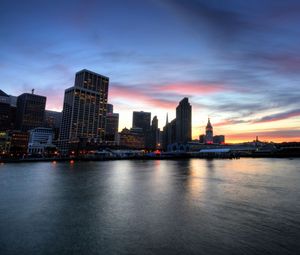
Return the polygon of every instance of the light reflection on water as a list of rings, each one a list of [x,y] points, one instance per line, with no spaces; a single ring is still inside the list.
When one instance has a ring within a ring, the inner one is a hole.
[[[173,160],[153,161],[120,161],[60,163],[8,164],[0,165],[0,254],[184,254],[263,254],[267,253],[296,254],[300,248],[298,240],[300,236],[300,177],[299,160],[273,159],[206,160],[193,159],[180,161]]]

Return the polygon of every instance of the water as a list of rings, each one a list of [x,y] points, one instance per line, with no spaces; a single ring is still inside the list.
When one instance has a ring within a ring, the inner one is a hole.
[[[167,160],[159,161],[120,161],[60,163],[25,163],[0,165],[0,254],[189,254],[300,254],[300,160],[276,159],[204,160],[193,159],[184,161]]]

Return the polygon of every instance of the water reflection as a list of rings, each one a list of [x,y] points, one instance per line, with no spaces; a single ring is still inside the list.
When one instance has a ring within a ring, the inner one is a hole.
[[[161,254],[230,254],[235,252],[246,254],[269,253],[294,254],[300,249],[298,240],[300,231],[300,174],[298,170],[299,160],[292,161],[260,159],[224,160],[202,160],[197,159],[181,161],[172,160],[154,161],[121,161],[58,163],[18,164],[6,164],[0,167],[0,240],[1,254]]]

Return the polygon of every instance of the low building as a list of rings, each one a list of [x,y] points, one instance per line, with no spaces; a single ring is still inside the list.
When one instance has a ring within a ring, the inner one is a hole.
[[[130,130],[126,128],[124,128],[120,133],[120,146],[132,149],[144,149],[145,147],[145,137],[143,133],[141,132],[139,132],[138,128],[135,128]]]
[[[29,137],[28,132],[17,131],[15,130],[9,132],[9,136],[11,137],[10,148],[10,153],[12,157],[22,157],[27,154],[28,145],[28,141]]]
[[[52,143],[54,135],[52,128],[48,128],[38,127],[40,128],[36,128],[29,131],[28,153],[34,155],[39,154],[41,155],[50,153],[48,152],[54,150],[55,150],[55,145]]]
[[[216,144],[224,144],[225,142],[225,136],[223,135],[217,135],[213,137],[213,143]]]

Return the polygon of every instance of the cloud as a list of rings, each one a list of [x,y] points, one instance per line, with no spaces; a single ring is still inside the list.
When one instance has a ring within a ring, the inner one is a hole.
[[[270,122],[282,120],[294,117],[300,116],[300,109],[293,109],[295,110],[285,111],[287,112],[282,112],[266,116],[263,117],[259,119],[253,121],[253,123],[259,123]]]
[[[129,106],[131,102],[138,102],[142,104],[142,105],[146,105],[151,106],[157,108],[163,108],[168,109],[176,107],[177,101],[178,100],[163,99],[156,96],[150,93],[146,90],[144,90],[135,86],[123,85],[117,84],[115,83],[110,86],[109,93],[109,100],[114,100],[118,98],[124,99],[128,102]]]
[[[230,134],[226,135],[226,140],[229,141],[233,142],[240,141],[250,141],[255,140],[256,136],[258,136],[259,140],[266,141],[282,142],[287,141],[300,141],[300,131],[299,129],[295,130],[285,129],[278,129],[276,130],[269,130],[253,132],[235,133]]]
[[[209,94],[218,93],[224,91],[228,91],[232,90],[230,88],[220,84],[216,84],[199,82],[184,82],[180,83],[168,84],[157,87],[156,89],[161,92],[169,92],[178,94],[183,95],[191,95],[191,96],[195,94]]]

